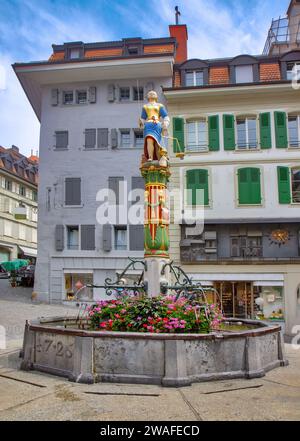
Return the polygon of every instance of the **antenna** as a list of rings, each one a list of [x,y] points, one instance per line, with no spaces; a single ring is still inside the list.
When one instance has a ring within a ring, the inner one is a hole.
[[[179,10],[179,7],[177,6],[175,6],[175,21],[177,26],[179,23],[179,17],[181,14]]]

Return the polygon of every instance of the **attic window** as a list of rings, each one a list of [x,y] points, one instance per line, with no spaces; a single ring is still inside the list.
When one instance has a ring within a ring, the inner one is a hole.
[[[132,46],[128,47],[128,54],[131,55],[138,55],[139,51],[139,50],[137,46]]]
[[[235,70],[236,78],[236,83],[250,83],[254,81],[253,70],[253,66],[251,65],[243,65],[239,66],[236,66]]]
[[[80,58],[80,49],[78,48],[72,48],[74,49],[70,49],[69,56],[70,59],[76,59]]]

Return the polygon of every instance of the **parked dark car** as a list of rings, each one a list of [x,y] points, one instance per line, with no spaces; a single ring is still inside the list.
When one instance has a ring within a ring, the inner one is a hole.
[[[0,265],[0,279],[7,279],[9,278],[9,274],[1,264]]]

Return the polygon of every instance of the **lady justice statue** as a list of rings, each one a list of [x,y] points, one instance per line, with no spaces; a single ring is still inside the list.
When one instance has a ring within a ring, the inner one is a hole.
[[[161,165],[166,166],[167,160],[167,150],[161,146],[161,140],[162,136],[168,136],[168,128],[170,121],[166,110],[163,104],[158,103],[157,93],[154,91],[150,91],[147,95],[148,103],[143,106],[141,117],[139,121],[141,128],[144,128],[144,155],[147,161],[159,160]]]

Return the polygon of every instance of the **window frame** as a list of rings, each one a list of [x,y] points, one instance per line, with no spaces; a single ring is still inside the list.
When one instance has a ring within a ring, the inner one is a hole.
[[[134,147],[139,149],[143,149],[144,147],[144,139],[143,130],[141,129],[134,129]],[[142,139],[142,144],[139,146],[136,141],[138,140],[136,139]],[[141,138],[137,138],[137,135],[141,135]]]
[[[235,138],[236,142],[235,143],[235,151],[238,152],[244,152],[242,151],[251,152],[256,152],[261,150],[260,141],[260,135],[259,118],[257,115],[251,114],[241,114],[237,115],[234,115],[234,120]],[[248,124],[246,124],[246,148],[239,148],[238,145],[238,119],[244,119],[247,121],[251,119],[256,121],[256,148],[249,148],[248,143],[249,145],[249,131]]]
[[[209,134],[208,117],[206,116],[201,117],[200,115],[200,117],[187,119],[184,123],[185,129],[184,127],[185,143],[185,151],[189,153],[205,153],[209,152]],[[199,149],[199,139],[198,123],[200,122],[204,122],[206,127],[206,148],[202,150]],[[189,132],[188,128],[190,123],[194,123],[196,124],[196,128],[195,135],[197,144],[195,144],[195,149],[189,149],[189,141],[188,143]]]
[[[116,251],[127,251],[129,248],[129,233],[128,235],[129,230],[127,227],[127,225],[114,225],[114,229],[113,240],[114,238],[113,245],[113,250]],[[126,245],[123,246],[123,248],[118,248],[117,245],[117,232],[119,231],[126,231]]]
[[[120,86],[119,89],[119,102],[128,103],[130,100],[131,102],[131,87],[129,86]],[[126,98],[122,97],[122,90],[126,90],[125,89],[128,91],[128,98]]]
[[[66,250],[71,251],[80,251],[81,249],[81,242],[80,225],[67,225],[65,226],[66,230],[66,241],[65,246]],[[76,229],[76,227],[78,232],[78,243],[77,248],[70,248],[69,245],[69,229],[72,228]]]
[[[300,149],[300,113],[294,113],[296,114],[291,113],[287,113],[287,126],[288,144],[288,149],[294,150],[296,149]],[[295,117],[297,118],[298,140],[298,145],[296,146],[292,146],[290,143],[290,135],[289,118]]]
[[[133,145],[132,144],[132,136],[131,129],[122,128],[120,130],[119,128],[120,138],[119,148],[122,149],[132,149]],[[122,135],[124,135],[127,131],[129,135],[129,143],[128,147],[127,145],[124,146],[122,142]]]
[[[63,106],[70,106],[74,104],[74,99],[75,97],[74,90],[63,90],[62,95],[62,102]],[[71,102],[66,102],[66,98],[65,100],[67,94],[72,94],[72,102],[70,101]]]
[[[185,72],[185,87],[200,87],[205,85],[204,82],[204,70],[202,69],[186,69]],[[189,85],[187,83],[187,75],[189,74],[193,74],[193,79],[192,83],[194,83]],[[197,84],[197,73],[201,73],[202,75],[202,80],[200,84]]]
[[[57,151],[63,151],[68,150],[69,142],[69,131],[67,130],[57,130],[54,132],[55,142],[54,149]],[[67,145],[64,147],[57,147],[57,135],[62,133],[66,133],[67,135]]]
[[[299,205],[300,203],[300,189],[299,192],[299,202],[295,201],[294,200],[293,182],[293,171],[296,170],[300,173],[300,166],[293,166],[295,167],[290,167],[290,179],[291,203],[293,205]],[[299,185],[300,183],[300,178],[299,180]]]
[[[132,100],[135,102],[144,101],[145,95],[145,91],[143,86],[138,86],[140,87],[134,86],[132,88]],[[135,95],[137,94],[138,99],[135,98]],[[140,98],[140,92],[142,92],[141,96]]]
[[[88,103],[88,93],[87,89],[76,89],[75,93],[76,97],[76,104],[79,105],[83,105]],[[86,99],[85,97],[85,101],[81,102],[79,100],[79,94],[81,93],[85,93]]]
[[[235,84],[245,84],[254,83],[254,65],[252,64],[245,64],[241,65],[236,65],[235,68]],[[251,67],[252,79],[253,80],[247,81],[237,81],[237,71],[240,69],[246,69],[244,68],[249,68],[249,71]]]

